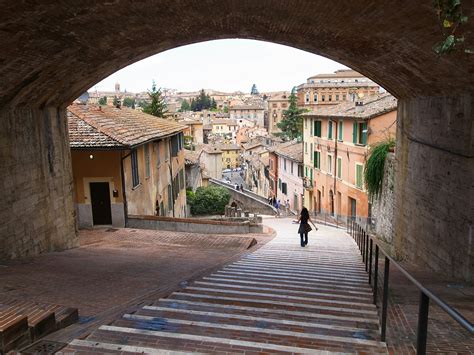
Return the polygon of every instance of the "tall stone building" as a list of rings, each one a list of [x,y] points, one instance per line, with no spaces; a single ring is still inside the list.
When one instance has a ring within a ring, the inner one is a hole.
[[[268,99],[268,125],[267,129],[270,134],[278,133],[281,130],[276,126],[282,120],[283,116],[283,112],[288,109],[289,103],[289,98],[290,92],[283,92],[275,95]]]

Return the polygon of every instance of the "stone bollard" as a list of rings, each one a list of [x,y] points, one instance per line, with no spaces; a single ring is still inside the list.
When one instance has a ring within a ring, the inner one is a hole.
[[[231,207],[231,213],[230,217],[235,217],[236,213],[236,208],[235,207]]]
[[[225,207],[225,217],[230,217],[230,207],[231,206],[227,205]]]
[[[241,208],[237,208],[236,214],[237,212],[237,217],[242,217],[242,209]]]

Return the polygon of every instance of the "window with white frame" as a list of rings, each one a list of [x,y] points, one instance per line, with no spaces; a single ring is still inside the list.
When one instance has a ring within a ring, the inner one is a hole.
[[[342,159],[341,157],[337,157],[337,178],[342,179]]]
[[[355,172],[355,184],[357,188],[362,189],[363,187],[363,165],[359,163],[356,163],[355,166],[356,171]]]
[[[333,171],[332,167],[333,161],[332,163],[333,157],[333,156],[329,154],[327,156],[327,172],[332,175],[332,171]]]

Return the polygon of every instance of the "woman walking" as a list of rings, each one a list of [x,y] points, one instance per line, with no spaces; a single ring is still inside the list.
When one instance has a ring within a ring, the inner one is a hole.
[[[316,226],[314,226],[314,224],[310,218],[309,213],[309,212],[306,207],[303,207],[300,214],[299,218],[297,222],[300,223],[300,224],[298,231],[299,235],[300,233],[301,243],[301,247],[305,247],[308,243],[308,234],[312,229],[308,222],[312,223],[315,228],[315,230],[317,230]]]

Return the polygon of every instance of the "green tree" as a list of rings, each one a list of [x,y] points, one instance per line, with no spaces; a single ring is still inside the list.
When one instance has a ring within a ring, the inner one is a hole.
[[[135,108],[135,98],[127,97],[123,99],[123,105],[130,108]]]
[[[212,101],[209,95],[205,93],[204,89],[201,89],[200,94],[194,99],[192,99],[191,104],[191,110],[196,112],[197,111],[201,111],[203,110],[212,108]]]
[[[152,85],[152,89],[148,91],[148,94],[151,102],[143,107],[143,112],[150,114],[154,116],[163,118],[167,112],[167,107],[162,96],[161,89],[156,87],[156,84],[153,80]]]
[[[225,105],[223,109],[224,113],[228,113],[229,111],[229,109],[227,105],[226,106]]]
[[[251,95],[257,95],[259,94],[256,84],[253,84],[251,90]]]
[[[191,213],[194,215],[201,215],[224,214],[225,206],[229,203],[231,196],[230,192],[226,188],[218,186],[210,186],[206,187],[198,187],[195,193],[187,193],[187,202],[191,207]]]
[[[113,102],[113,106],[116,107],[120,105],[120,101],[117,96],[114,96]]]
[[[217,104],[214,98],[212,98],[210,108],[213,110],[217,110]]]
[[[187,100],[183,100],[181,104],[181,107],[179,111],[182,112],[189,111],[191,110],[191,106],[189,102]]]
[[[107,105],[107,98],[108,97],[104,96],[98,99],[100,100],[98,101],[99,105],[103,105],[101,106]]]
[[[289,98],[289,106],[287,110],[283,111],[283,118],[281,122],[277,123],[277,127],[282,131],[276,134],[286,140],[301,139],[302,137],[303,120],[302,113],[306,112],[306,110],[297,107],[297,101],[296,90],[294,87]]]

